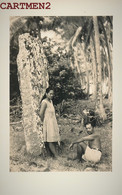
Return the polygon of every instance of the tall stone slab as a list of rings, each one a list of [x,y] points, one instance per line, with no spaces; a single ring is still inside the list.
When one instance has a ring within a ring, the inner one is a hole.
[[[48,82],[47,61],[46,57],[44,54],[43,47],[40,39],[38,38],[33,37],[27,33],[26,33],[19,36],[19,52],[17,58],[18,73],[18,77],[22,102],[22,118],[24,131],[26,146],[27,152],[33,155],[38,155],[42,153],[43,143],[43,135],[40,117],[39,116],[40,105],[42,98],[45,93],[45,91],[48,86]]]

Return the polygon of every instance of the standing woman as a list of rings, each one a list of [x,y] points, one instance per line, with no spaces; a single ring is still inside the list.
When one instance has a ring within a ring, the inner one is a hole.
[[[59,129],[56,118],[55,113],[55,111],[52,100],[54,95],[54,91],[50,87],[46,89],[46,98],[42,100],[40,114],[41,119],[43,123],[43,133],[45,145],[46,145],[50,152],[53,156],[54,157],[56,157],[56,153],[55,142],[58,142],[59,144],[60,140]]]

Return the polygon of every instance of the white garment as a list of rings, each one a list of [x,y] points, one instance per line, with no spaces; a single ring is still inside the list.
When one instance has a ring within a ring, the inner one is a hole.
[[[42,105],[44,101],[45,102],[47,106],[45,111],[43,124],[43,128],[44,142],[55,142],[60,141],[59,129],[56,118],[55,113],[55,111],[52,101],[50,102],[47,100],[45,98],[42,102]]]
[[[102,153],[101,152],[101,151],[95,149],[91,149],[88,145],[86,148],[85,154],[81,157],[86,161],[90,161],[96,163],[100,161]]]

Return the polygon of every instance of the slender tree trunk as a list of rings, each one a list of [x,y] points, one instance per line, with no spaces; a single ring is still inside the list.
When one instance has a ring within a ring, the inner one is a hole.
[[[108,55],[108,62],[109,60],[108,67],[108,72],[109,76],[108,74],[109,78],[109,90],[108,94],[109,104],[112,104],[112,59],[110,58],[112,58],[109,44],[108,39],[110,40],[110,38],[108,38],[106,33],[104,25],[102,21],[103,20],[100,20],[101,24],[104,34],[106,44]],[[108,32],[108,33],[110,37],[110,32]]]
[[[72,69],[77,70],[78,75],[80,80],[81,88],[82,90],[83,88],[83,84],[84,86],[83,81],[81,67],[79,62],[78,61],[78,53],[77,49],[74,45],[76,44],[76,41],[78,37],[82,30],[82,27],[78,27],[78,29],[77,29],[75,34],[73,38],[72,39],[71,46],[73,50],[74,54],[74,64],[70,64],[75,66],[74,67],[74,68]],[[87,92],[86,90],[87,98],[88,100],[89,96],[89,74],[88,65],[86,57],[87,53],[85,49],[87,48],[84,47],[83,49],[81,45],[81,49],[83,52],[83,57],[81,53],[81,55],[84,59],[84,62],[86,66],[85,67],[86,76],[87,80],[87,85],[85,85]],[[89,34],[91,31],[90,29],[90,31]]]
[[[77,49],[75,47],[74,52],[74,66],[77,71],[78,74],[77,74],[80,80],[81,87],[82,89],[82,80],[81,73],[82,75],[81,71],[79,63],[78,65],[77,54]]]
[[[82,75],[80,66],[78,62],[77,48],[74,46],[76,43],[76,41],[82,29],[82,27],[78,27],[78,29],[77,29],[75,34],[72,40],[71,44],[72,50],[73,48],[74,60],[74,65],[72,62],[71,65],[75,67],[72,69],[77,70],[77,73],[79,74],[77,74],[80,80],[81,87],[82,89],[82,78],[81,73]]]
[[[89,70],[87,58],[87,53],[86,49],[88,49],[83,45],[81,43],[81,48],[82,52],[81,53],[81,57],[83,58],[84,62],[83,62],[85,65],[85,69],[86,81],[87,85],[86,83],[86,89],[87,99],[89,99],[89,86],[90,88],[89,83]]]
[[[87,52],[85,51],[84,55],[85,53],[84,57],[85,56],[86,70],[87,84],[87,99],[89,99],[89,69],[87,60],[86,55],[87,57]]]
[[[93,72],[92,71],[93,77],[93,88],[94,86],[93,95],[93,99],[95,100],[96,99],[97,89],[96,73],[96,64],[95,51],[95,47],[93,39],[93,35],[90,39],[91,53],[92,60]]]
[[[33,155],[37,155],[41,154],[43,146],[43,136],[42,127],[40,123],[39,111],[40,107],[41,100],[43,96],[45,93],[45,91],[48,86],[47,60],[43,52],[43,49],[41,41],[37,38],[35,38],[26,33],[27,34],[20,35],[19,38],[19,53],[17,57],[18,73],[18,77],[20,86],[20,90],[22,102],[22,116],[24,132],[25,139],[27,152]]]
[[[103,44],[102,47],[103,45],[103,51],[106,61],[106,67],[108,71],[108,90],[106,95],[108,95],[109,103],[111,105],[110,97],[111,97],[110,93],[112,92],[111,89],[111,84],[110,71],[110,67],[108,59],[107,50],[106,52],[107,48],[106,50],[106,45]],[[107,77],[104,78],[107,79]],[[106,82],[106,84],[107,84],[107,83]],[[106,86],[107,88],[107,85]],[[103,95],[104,95],[104,94],[103,93]]]
[[[98,25],[98,21],[96,16],[93,16],[94,29],[95,33],[95,43],[96,51],[97,67],[97,91],[96,106],[96,111],[103,120],[105,120],[106,116],[104,107],[103,106],[102,92],[102,88],[101,81],[102,83],[101,65],[101,61],[100,46],[99,34]]]
[[[74,37],[73,37],[71,45],[72,45],[72,49],[73,48],[76,41],[80,33],[81,33],[82,27],[78,27],[78,28],[75,33]]]

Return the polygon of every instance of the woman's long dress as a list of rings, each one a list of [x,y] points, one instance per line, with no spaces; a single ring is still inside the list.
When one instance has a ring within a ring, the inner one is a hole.
[[[52,101],[50,103],[48,100],[44,99],[42,102],[42,104],[45,102],[47,106],[45,111],[43,125],[43,130],[44,142],[55,142],[60,141],[59,129],[56,118],[55,113],[55,111]]]

